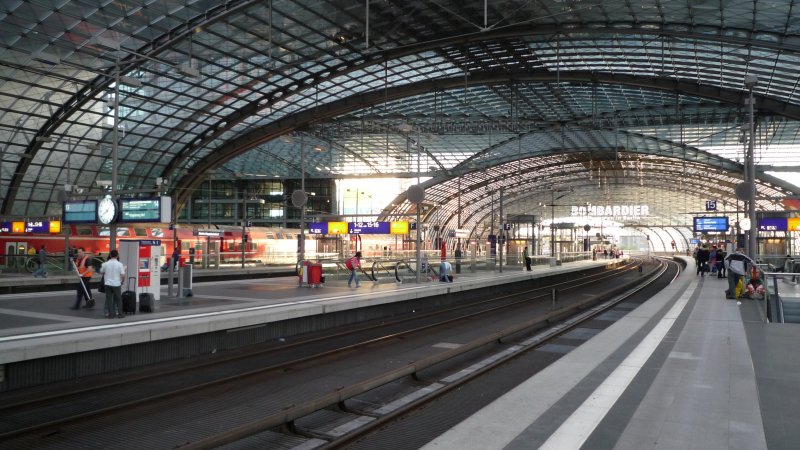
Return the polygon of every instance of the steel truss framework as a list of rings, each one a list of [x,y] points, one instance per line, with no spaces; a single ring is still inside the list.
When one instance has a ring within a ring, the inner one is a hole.
[[[800,153],[796,149],[800,129],[799,10],[793,3],[758,0],[709,1],[691,5],[656,1],[526,1],[469,2],[439,1],[196,0],[47,2],[19,0],[0,10],[0,84],[0,212],[3,216],[38,217],[58,215],[65,185],[89,186],[110,176],[113,127],[119,131],[119,191],[138,191],[153,188],[156,177],[165,179],[179,206],[185,204],[210,171],[235,178],[299,178],[299,153],[305,152],[305,176],[319,178],[432,176],[426,183],[427,220],[450,227],[458,226],[456,195],[461,185],[461,227],[478,227],[503,186],[507,214],[531,214],[558,189],[583,202],[646,200],[657,206],[653,223],[686,224],[686,212],[711,195],[735,205],[734,186],[742,180],[743,126],[746,122],[744,75],[758,75],[755,91],[757,114],[756,144],[759,209],[780,210],[780,198],[796,196],[798,187],[777,177],[800,171]],[[109,104],[115,74],[140,80],[141,86],[120,86],[119,124],[113,123]],[[400,192],[383,217],[400,217],[414,210]]]

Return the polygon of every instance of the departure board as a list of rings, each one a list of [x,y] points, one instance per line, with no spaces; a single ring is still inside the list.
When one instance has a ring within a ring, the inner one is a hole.
[[[728,222],[728,217],[722,216],[724,217],[694,217],[694,232],[723,232],[727,231],[729,227]]]
[[[120,222],[161,222],[161,198],[151,198],[149,199],[121,199],[121,211]]]
[[[97,223],[97,200],[81,200],[79,201],[64,201],[62,209],[62,222],[66,224],[83,223]]]

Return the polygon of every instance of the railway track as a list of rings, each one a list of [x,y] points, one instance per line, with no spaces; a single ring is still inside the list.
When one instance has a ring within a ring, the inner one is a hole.
[[[303,340],[209,359],[200,364],[186,364],[157,371],[141,371],[130,376],[69,391],[43,392],[28,398],[6,398],[0,410],[2,421],[0,440],[19,443],[23,447],[32,442],[53,441],[56,449],[65,437],[84,436],[92,443],[91,432],[82,434],[81,430],[91,429],[114,417],[142,411],[157,411],[187,402],[192,403],[194,398],[218,395],[225,397],[227,392],[250,386],[309,367],[318,367],[332,361],[343,361],[355,354],[377,348],[383,350],[416,336],[447,328],[453,329],[483,317],[504,314],[527,305],[547,305],[554,287],[561,289],[563,298],[559,309],[541,314],[549,308],[544,308],[529,320],[447,350],[433,353],[412,363],[396,365],[389,371],[375,370],[364,379],[348,384],[320,385],[322,395],[310,392],[306,396],[287,388],[285,396],[279,388],[271,413],[229,428],[224,433],[246,426],[254,427],[244,433],[248,436],[270,433],[276,427],[303,433],[296,425],[320,416],[336,416],[334,423],[343,421],[337,414],[354,415],[356,422],[380,422],[382,417],[353,414],[344,407],[345,402],[369,391],[386,389],[397,381],[436,365],[459,359],[467,351],[477,352],[489,344],[561,318],[574,309],[586,309],[593,299],[567,300],[569,290],[615,283],[608,278],[637,272],[638,264],[630,264],[608,273],[586,276],[568,283],[528,290],[465,305],[354,327],[340,333],[310,336]],[[203,440],[160,442],[166,448],[184,444],[189,448],[209,448],[222,443],[213,433]],[[336,439],[324,439],[327,435],[323,433],[310,439],[320,439],[319,445],[328,445]],[[335,432],[352,436],[347,425]],[[54,410],[62,412],[55,417],[40,413]],[[289,434],[287,439],[297,438]],[[246,399],[249,394],[240,394]]]

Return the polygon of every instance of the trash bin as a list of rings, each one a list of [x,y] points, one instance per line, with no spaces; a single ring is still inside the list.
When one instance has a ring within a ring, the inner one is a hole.
[[[308,275],[308,283],[314,285],[312,284],[317,284],[317,285],[322,283],[322,264],[315,263],[311,263],[307,265]]]

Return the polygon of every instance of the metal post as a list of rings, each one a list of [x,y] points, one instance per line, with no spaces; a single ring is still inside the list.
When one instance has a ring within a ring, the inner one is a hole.
[[[119,124],[119,96],[120,76],[119,55],[117,55],[116,60],[114,80],[115,80],[114,97],[114,119],[112,137],[113,135],[112,148],[112,174],[111,197],[116,203],[117,199],[117,180],[118,152],[118,142],[119,138],[118,134]],[[110,250],[116,249],[116,225],[113,221],[110,225]]]
[[[554,190],[551,194],[551,222],[550,226],[551,230],[551,257],[555,258],[556,256],[555,236],[554,215],[554,210],[555,206],[554,201]]]
[[[418,285],[421,281],[421,236],[422,228],[420,210],[421,203],[416,203],[416,250],[415,254],[416,258],[416,282]],[[418,172],[417,186],[420,182],[420,152],[419,143],[417,143],[417,174]],[[410,142],[408,134],[406,137],[407,147],[407,153],[410,153]]]
[[[244,191],[242,195],[243,206],[242,235],[241,268],[245,268],[245,247],[247,242],[246,237],[247,208],[246,204],[247,200],[246,194]]]
[[[554,310],[556,309],[557,301],[557,289],[552,287],[551,292],[552,308],[550,309]]]
[[[505,232],[505,226],[503,218],[503,187],[500,187],[499,194],[499,219],[500,229],[498,242],[499,248],[499,256],[500,260],[499,267],[499,272],[503,272],[503,264],[504,252],[503,252]]]
[[[304,236],[305,214],[306,205],[305,201],[301,207],[300,216],[299,255],[298,262],[303,261],[305,256],[305,240]],[[301,190],[305,196],[305,179],[304,150],[303,136],[301,133],[301,139],[300,143],[301,149]]]
[[[747,154],[747,173],[749,185],[748,206],[748,215],[750,220],[749,245],[748,253],[751,259],[757,261],[758,251],[758,245],[757,241],[758,231],[758,225],[756,219],[756,194],[755,179],[754,156],[754,143],[755,139],[754,130],[754,102],[753,89],[756,81],[755,80],[748,84],[749,90],[749,138]]]

